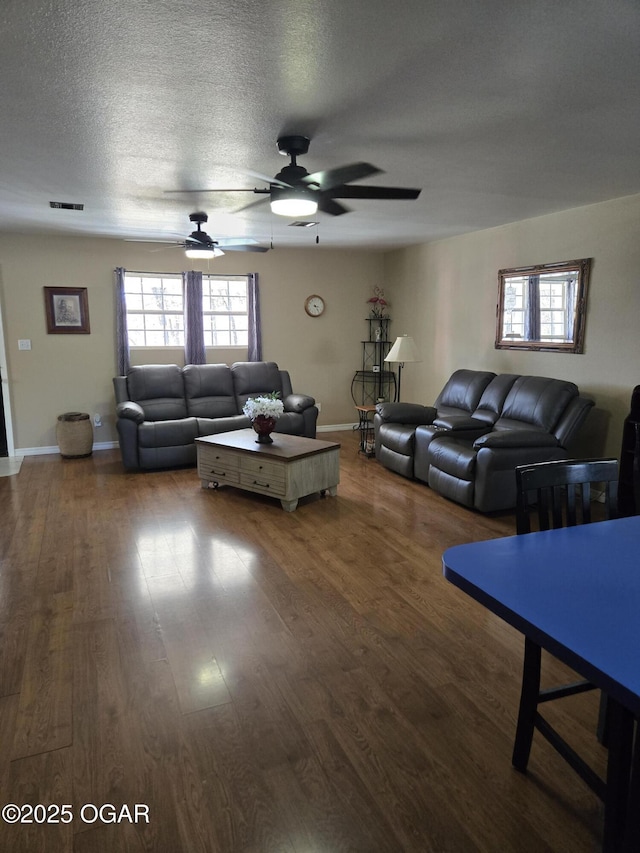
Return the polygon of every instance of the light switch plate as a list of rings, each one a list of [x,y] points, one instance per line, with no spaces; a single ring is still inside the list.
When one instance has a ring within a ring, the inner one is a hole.
[[[29,339],[19,339],[18,342],[18,349],[21,350],[31,350],[31,340]]]

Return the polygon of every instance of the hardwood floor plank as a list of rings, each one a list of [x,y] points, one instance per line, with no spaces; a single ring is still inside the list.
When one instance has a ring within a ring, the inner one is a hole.
[[[14,760],[46,751],[59,749],[71,745],[73,728],[72,711],[72,666],[71,643],[72,593],[62,593],[47,597],[35,597],[26,638],[24,671],[20,691],[19,712],[11,755]]]

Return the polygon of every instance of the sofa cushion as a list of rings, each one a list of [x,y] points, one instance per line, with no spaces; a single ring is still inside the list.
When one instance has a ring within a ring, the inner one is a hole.
[[[234,415],[230,417],[222,417],[213,419],[209,418],[197,418],[198,432],[198,436],[216,435],[221,433],[250,427],[251,423],[249,418],[242,414],[240,415]]]
[[[412,455],[414,447],[415,426],[411,425],[385,423],[380,426],[379,431],[380,440],[383,445],[394,452],[404,455]]]
[[[431,476],[431,471],[434,467],[446,472],[452,476],[468,481],[474,478],[477,454],[471,443],[449,438],[435,438],[431,442],[429,448],[429,455],[430,467],[429,476]]]
[[[158,421],[178,419],[187,417],[187,411],[184,393],[184,384],[181,368],[176,365],[142,365],[131,367],[127,375],[127,385],[130,399],[142,407],[146,421]]]
[[[237,399],[238,411],[241,412],[247,398],[275,392],[282,393],[282,383],[279,368],[275,362],[237,362],[232,365],[230,370],[232,375],[235,394]]]
[[[515,428],[523,422],[540,428],[551,433],[560,417],[574,397],[578,396],[578,389],[575,383],[538,376],[521,376],[516,379],[506,398],[501,416],[496,423],[496,429],[508,429]]]
[[[152,422],[146,421],[138,426],[138,444],[140,448],[150,448],[167,447],[187,445],[193,443],[198,434],[196,418],[185,418],[177,420],[169,420]]]
[[[183,368],[184,381],[187,410],[190,416],[213,419],[229,417],[239,414],[234,391],[233,379],[230,368],[225,364],[205,364],[203,365],[188,365]]]
[[[450,414],[454,410],[459,410],[470,413],[476,408],[485,389],[496,375],[492,372],[461,369],[453,373],[443,388],[435,402],[435,406],[438,410],[439,416],[442,412]]]
[[[494,377],[487,386],[484,391],[476,409],[473,413],[473,418],[482,421],[489,426],[495,424],[501,414],[506,399],[518,376],[514,374],[501,374]]]

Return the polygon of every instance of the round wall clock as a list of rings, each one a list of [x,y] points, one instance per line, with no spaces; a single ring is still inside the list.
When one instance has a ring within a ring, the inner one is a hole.
[[[321,316],[325,309],[325,303],[323,298],[318,295],[314,294],[306,299],[304,308],[307,314],[312,317],[317,317]]]

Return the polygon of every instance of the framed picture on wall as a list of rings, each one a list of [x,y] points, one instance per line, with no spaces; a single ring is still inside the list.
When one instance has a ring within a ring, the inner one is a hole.
[[[90,334],[90,329],[87,288],[44,287],[45,307],[46,312],[47,330],[48,334]]]

